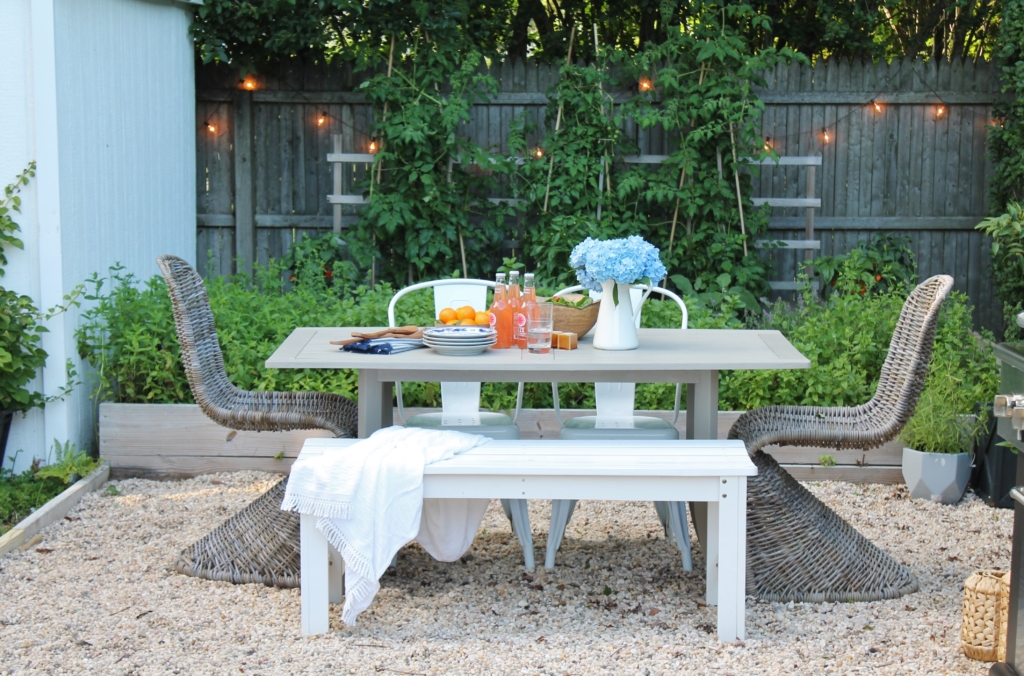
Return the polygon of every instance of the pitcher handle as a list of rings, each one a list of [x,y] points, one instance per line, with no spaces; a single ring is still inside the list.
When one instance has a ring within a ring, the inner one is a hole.
[[[651,294],[653,290],[652,286],[647,286],[646,291],[639,302],[633,312],[633,321],[636,322],[639,316],[641,309],[643,305]]]

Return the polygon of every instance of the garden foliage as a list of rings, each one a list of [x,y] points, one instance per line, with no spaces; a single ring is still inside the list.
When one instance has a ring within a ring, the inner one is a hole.
[[[907,289],[870,294],[833,294],[823,302],[807,292],[802,305],[793,308],[780,303],[744,324],[745,303],[725,279],[705,291],[685,294],[690,328],[768,328],[780,330],[813,363],[809,370],[722,372],[720,390],[721,410],[746,409],[767,404],[857,405],[872,397]],[[386,309],[393,292],[387,285],[341,294],[325,280],[319,266],[310,266],[288,291],[280,281],[280,266],[258,269],[254,280],[242,276],[210,279],[207,286],[229,377],[239,388],[256,390],[325,391],[356,397],[355,372],[323,370],[278,370],[265,368],[263,363],[292,330],[300,326],[385,326]],[[166,287],[159,276],[142,283],[114,269],[111,277],[91,281],[96,305],[86,312],[78,336],[80,353],[95,366],[100,377],[100,399],[130,403],[185,403],[193,401],[181,364]],[[988,401],[995,394],[997,371],[991,349],[972,334],[970,308],[964,295],[954,294],[944,303],[937,335],[934,362],[955,371],[963,380],[965,402]],[[429,324],[433,319],[433,304],[429,289],[404,297],[397,309],[399,323]],[[680,327],[681,311],[673,301],[648,301],[643,308],[644,327]],[[675,385],[654,384],[637,387],[638,409],[671,409]],[[486,383],[481,391],[485,408],[508,410],[515,406],[515,383]],[[569,408],[594,408],[593,384],[567,383],[560,386],[560,405]],[[440,400],[438,384],[406,384],[403,389],[407,406],[439,406]],[[526,385],[525,408],[550,408],[553,404],[548,384],[532,383]]]
[[[995,279],[998,297],[1003,301],[1004,315],[1003,327],[1006,340],[1021,339],[1021,330],[1015,320],[1016,315],[1024,310],[1024,209],[1015,198],[1006,203],[1006,211],[1002,215],[986,219],[976,227],[992,239],[993,275]]]
[[[1024,198],[1024,0],[1005,0],[1002,4],[1002,14],[998,40],[995,56],[999,62],[1002,91],[1006,96],[995,106],[993,112],[996,122],[989,130],[988,147],[994,170],[990,183],[990,206],[992,213],[997,214],[1005,211],[1010,201],[1021,202]]]
[[[60,478],[37,478],[32,470],[14,476],[10,470],[0,468],[0,535],[4,534],[33,511],[44,504],[68,487]],[[33,469],[39,469],[37,464]]]
[[[62,397],[73,386],[75,374],[68,362],[68,386],[52,398],[47,398],[42,393],[26,388],[45,364],[48,355],[42,347],[41,334],[47,331],[42,322],[76,304],[82,288],[77,287],[63,299],[64,304],[42,313],[30,297],[0,286],[0,410],[26,411],[41,406],[52,399]],[[24,248],[23,242],[17,237],[20,227],[14,220],[14,214],[20,211],[21,202],[18,193],[36,173],[34,161],[6,187],[0,201],[0,277],[4,276],[7,260],[5,251],[7,247]]]

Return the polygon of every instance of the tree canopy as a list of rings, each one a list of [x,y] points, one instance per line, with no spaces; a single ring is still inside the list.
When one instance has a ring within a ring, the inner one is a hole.
[[[664,43],[673,31],[685,31],[703,13],[704,0],[640,0],[630,3],[603,0],[355,0],[208,0],[196,10],[192,31],[203,60],[229,62],[246,69],[257,69],[283,57],[359,60],[367,48],[374,50],[388,44],[390,35],[408,33],[419,17],[429,16],[436,29],[451,24],[485,57],[497,59],[530,57],[551,63],[565,59],[572,27],[577,27],[576,53],[593,54],[591,25],[597,23],[599,45],[637,53],[649,45]],[[811,56],[833,55],[860,58],[888,58],[905,56],[958,57],[990,54],[998,32],[1001,5],[994,0],[749,0],[754,12],[770,21],[736,27],[748,32],[744,37],[754,48],[787,47]]]

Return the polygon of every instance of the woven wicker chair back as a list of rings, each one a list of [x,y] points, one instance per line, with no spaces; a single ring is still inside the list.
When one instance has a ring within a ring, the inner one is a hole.
[[[219,424],[232,429],[254,431],[282,431],[304,429],[326,429],[341,437],[353,437],[357,431],[357,405],[341,395],[322,392],[248,392],[235,387],[227,376],[206,289],[201,277],[187,262],[177,257],[166,255],[158,258],[158,264],[167,283],[172,304],[182,361],[194,398],[206,415]]]
[[[905,302],[891,340],[888,353],[883,365],[875,395],[866,407],[871,409],[871,415],[883,436],[893,438],[899,433],[912,415],[923,389],[929,367],[941,304],[953,286],[953,278],[946,275],[939,275],[930,278],[914,289]]]
[[[158,265],[167,284],[171,300],[182,360],[194,398],[204,410],[234,393],[236,389],[228,379],[205,284],[199,274],[184,260],[175,256],[165,255],[158,258]]]

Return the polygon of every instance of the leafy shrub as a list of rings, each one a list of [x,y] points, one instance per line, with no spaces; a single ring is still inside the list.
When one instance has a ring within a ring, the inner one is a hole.
[[[1016,201],[1010,200],[1006,206],[1006,212],[999,216],[987,218],[976,227],[992,239],[992,257],[998,297],[1003,301],[1004,313],[1004,335],[1007,340],[1021,339],[1021,332],[1015,321],[1015,316],[1024,309],[1024,208]]]
[[[251,390],[318,390],[355,397],[356,374],[347,370],[269,370],[262,364],[293,330],[300,326],[386,326],[386,309],[393,291],[385,284],[374,289],[359,287],[346,297],[336,294],[316,265],[301,270],[293,289],[285,291],[281,265],[273,261],[267,268],[258,268],[252,279],[242,275],[208,279],[206,283],[229,378],[240,388]],[[80,355],[96,368],[100,380],[97,395],[101,400],[128,403],[181,403],[194,401],[181,363],[169,297],[163,279],[157,275],[141,284],[130,274],[124,274],[122,268],[112,267],[108,277],[93,276],[87,283],[92,290],[86,297],[96,304],[82,315],[82,323],[75,332]],[[426,294],[417,294],[402,302],[409,321],[424,322],[431,320],[432,307]]]
[[[803,306],[792,308],[779,301],[764,314],[755,327],[780,330],[794,346],[812,362],[808,370],[761,371],[739,371],[723,373],[720,386],[721,408],[742,410],[772,404],[831,406],[849,406],[864,403],[873,396],[896,323],[907,291],[899,290],[875,295],[835,294],[822,303],[806,292]],[[966,400],[971,404],[962,413],[969,413],[976,402],[989,400],[996,393],[998,378],[994,355],[988,342],[979,341],[972,331],[971,311],[966,295],[954,292],[944,301],[938,323],[933,362],[947,364],[963,375]],[[985,334],[985,341],[991,341],[993,336]]]
[[[862,294],[885,292],[914,284],[917,279],[917,268],[909,238],[897,236],[890,233],[876,233],[866,242],[847,253],[833,256],[820,256],[807,266],[812,268],[815,276],[821,283],[820,291],[823,298],[831,292]]]
[[[893,292],[868,295],[835,294],[823,303],[806,294],[804,306],[794,308],[779,303],[744,323],[742,316],[750,313],[741,291],[717,286],[685,296],[691,328],[778,328],[813,364],[809,370],[722,372],[720,398],[722,410],[745,409],[769,404],[854,405],[867,401],[873,394],[905,293]],[[387,306],[394,292],[385,284],[372,289],[362,286],[344,295],[326,281],[319,266],[313,265],[300,272],[292,289],[284,290],[280,265],[274,263],[258,270],[253,279],[242,276],[208,279],[207,286],[229,377],[240,388],[256,390],[315,390],[356,397],[356,373],[346,370],[306,369],[266,369],[264,362],[294,329],[301,326],[385,326]],[[169,300],[163,280],[157,276],[142,284],[114,267],[109,278],[90,280],[96,305],[85,313],[77,335],[81,354],[95,366],[100,377],[100,399],[121,402],[185,403],[193,401],[180,361]],[[934,357],[963,374],[969,402],[986,401],[996,392],[997,376],[991,349],[972,335],[970,309],[963,294],[954,294],[943,304]],[[405,296],[397,308],[397,322],[425,325],[433,322],[432,292],[425,290]],[[649,299],[643,309],[644,328],[675,328],[681,324],[681,312],[674,301]],[[672,409],[675,387],[671,384],[644,384],[637,386],[637,409]],[[515,408],[515,383],[485,383],[482,387],[482,405],[495,411]],[[440,406],[440,389],[436,383],[407,383],[402,387],[406,406]],[[561,407],[594,408],[592,383],[564,383],[559,386]],[[546,383],[528,383],[525,388],[524,408],[552,408],[551,387]]]
[[[9,469],[0,469],[0,535],[4,534],[33,511],[63,491],[68,486],[59,478],[37,478],[34,473],[37,468],[36,464],[33,469],[14,476]]]
[[[48,355],[41,345],[41,333],[45,332],[44,321],[64,311],[72,305],[77,305],[81,287],[77,287],[65,297],[63,305],[41,312],[30,297],[0,286],[0,410],[26,411],[62,397],[74,385],[74,373],[69,364],[69,382],[64,389],[53,397],[46,397],[40,392],[33,392],[26,388],[46,362]],[[4,276],[7,260],[5,251],[7,247],[24,248],[23,242],[16,236],[21,227],[13,220],[14,213],[19,212],[21,203],[17,192],[36,174],[34,161],[6,187],[0,200],[0,277]],[[4,451],[0,447],[0,458]]]

